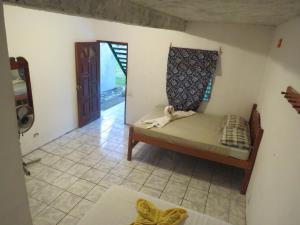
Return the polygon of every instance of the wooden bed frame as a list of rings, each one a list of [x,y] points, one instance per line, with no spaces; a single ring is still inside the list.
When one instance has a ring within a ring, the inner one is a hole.
[[[254,104],[252,110],[249,122],[250,131],[252,147],[248,160],[242,160],[228,156],[226,156],[211,152],[192,148],[192,147],[176,144],[170,143],[158,138],[154,138],[134,131],[134,127],[130,126],[129,130],[128,151],[127,160],[131,161],[132,155],[132,149],[139,141],[142,142],[153,145],[170,150],[193,156],[228,165],[239,168],[244,170],[244,176],[241,188],[240,190],[241,194],[245,194],[248,186],[254,165],[256,157],[263,134],[264,130],[261,128],[260,115],[257,110],[257,106],[258,105]]]

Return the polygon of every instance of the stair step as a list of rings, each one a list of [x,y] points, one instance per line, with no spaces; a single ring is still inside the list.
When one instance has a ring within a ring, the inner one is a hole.
[[[121,52],[116,52],[116,54],[121,55],[127,55],[127,53]]]
[[[116,53],[118,58],[122,59],[120,58],[124,59],[127,59],[127,55],[121,55],[118,53]]]
[[[127,49],[127,45],[125,45],[119,44],[121,45],[117,44],[111,44],[112,47],[116,49]]]
[[[127,49],[117,49],[113,48],[115,52],[119,53],[123,53],[127,54]]]
[[[112,45],[113,49],[118,50],[126,51],[127,49],[127,47],[122,48],[118,47],[113,47]]]
[[[127,70],[127,45],[117,44],[113,44],[109,43],[109,46],[118,63],[120,67],[126,76]]]

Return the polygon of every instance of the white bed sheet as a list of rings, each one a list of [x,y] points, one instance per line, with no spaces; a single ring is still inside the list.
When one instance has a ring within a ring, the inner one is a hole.
[[[136,208],[136,203],[137,199],[142,198],[149,200],[154,203],[158,208],[165,209],[172,208],[177,206],[171,203],[155,198],[139,192],[133,191],[121,186],[114,186],[106,191],[103,195],[90,211],[81,219],[78,225],[128,225],[133,222],[137,215]],[[188,218],[181,225],[230,225],[230,224],[219,220],[204,214],[200,213],[190,210],[188,210]]]

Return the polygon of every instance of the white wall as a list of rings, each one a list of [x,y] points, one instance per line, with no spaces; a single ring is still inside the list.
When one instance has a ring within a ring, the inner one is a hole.
[[[285,91],[287,86],[291,85],[300,92],[300,17],[294,20],[282,25],[277,28],[270,55],[266,68],[264,79],[261,88],[261,94],[259,98],[259,110],[261,111],[262,125],[265,131],[257,158],[250,185],[247,194],[248,203],[247,210],[247,225],[299,225],[300,223],[300,154],[299,148],[300,144],[300,116],[279,92]],[[284,39],[283,48],[275,48],[279,37]]]
[[[189,25],[187,30],[190,34],[180,32],[149,28],[127,25],[28,9],[6,5],[5,10],[5,17],[7,29],[9,52],[10,56],[25,56],[29,62],[32,81],[33,97],[36,115],[36,121],[33,129],[26,134],[22,142],[23,154],[61,135],[77,126],[77,112],[75,82],[74,41],[83,41],[105,40],[129,42],[128,73],[127,123],[131,123],[158,104],[167,102],[165,86],[168,51],[171,41],[174,46],[217,50],[221,45],[224,51],[219,71],[221,75],[217,77],[211,101],[205,111],[212,114],[237,113],[248,117],[253,102],[256,100],[259,82],[262,75],[273,30],[272,28],[256,26],[218,25],[202,23]],[[39,132],[40,136],[33,140],[32,133]]]
[[[16,118],[14,102],[14,97],[12,87],[11,78],[9,70],[9,64],[3,13],[2,1],[0,1],[0,75],[0,125],[0,184],[0,225],[32,225],[29,210],[24,178],[22,168],[21,153],[18,139]]]
[[[225,115],[229,113],[239,114],[248,118],[251,110],[252,104],[256,102],[266,62],[266,57],[269,52],[274,29],[269,27],[261,26],[238,25],[230,24],[219,24],[194,22],[187,25],[187,32],[209,40],[209,43],[222,48],[221,63],[219,66],[210,101],[207,106],[203,105],[206,113]]]

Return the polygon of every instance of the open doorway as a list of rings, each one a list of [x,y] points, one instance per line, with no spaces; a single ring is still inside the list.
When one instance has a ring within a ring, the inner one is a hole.
[[[100,71],[100,103],[101,115],[116,113],[121,121],[126,124],[125,118],[126,112],[126,92],[127,74],[128,52],[128,44],[126,43],[115,42],[105,41],[100,41]]]
[[[103,41],[98,41],[94,42],[76,42],[75,45],[76,69],[76,85],[77,95],[78,117],[78,124],[80,128],[98,119],[101,115],[102,119],[112,116],[114,116],[113,120],[126,125],[126,93],[127,75],[128,53],[128,44],[126,43]]]

